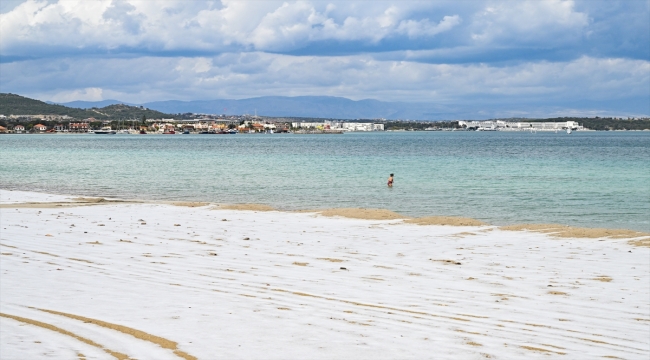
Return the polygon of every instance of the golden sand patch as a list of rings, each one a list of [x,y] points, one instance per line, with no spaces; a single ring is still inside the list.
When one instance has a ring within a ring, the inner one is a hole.
[[[463,238],[467,236],[472,236],[477,235],[476,233],[472,232],[461,232],[459,233],[458,233],[450,235],[451,237],[458,238]]]
[[[233,210],[248,211],[275,211],[276,209],[270,206],[262,204],[223,204],[225,205],[220,205],[217,209]]]
[[[49,208],[74,207],[98,205],[116,203],[142,203],[138,201],[110,200],[102,198],[95,198],[77,197],[79,198],[70,199],[73,201],[47,202],[31,202],[7,204],[0,204],[0,208],[11,208],[15,209],[22,208]]]
[[[318,258],[319,260],[323,260],[333,262],[342,262],[344,261],[340,259],[328,258]]]
[[[627,243],[634,246],[645,247],[650,247],[650,237],[645,237],[647,238],[643,238],[636,240],[632,240]]]
[[[477,318],[482,318],[486,319],[490,317],[484,316],[475,315],[467,314],[456,314],[458,315],[470,317]]]
[[[525,323],[525,325],[536,327],[540,327],[551,328],[550,326],[538,324],[530,323]]]
[[[603,282],[611,282],[613,279],[611,277],[602,275],[592,279],[595,280]]]
[[[375,220],[386,220],[405,219],[409,217],[384,209],[349,208],[335,208],[333,209],[306,211],[307,212],[314,212],[323,216],[332,217],[336,216],[356,219]]]
[[[309,264],[306,262],[294,262],[291,264],[295,265],[300,266],[306,266]]]
[[[438,216],[432,216],[428,217],[425,217],[409,219],[403,222],[420,225],[439,225],[462,226],[484,226],[489,224],[476,219],[460,217]]]
[[[99,203],[107,201],[106,199],[102,198],[82,197],[72,198],[73,201],[87,203]]]
[[[47,253],[48,252],[35,251],[35,253],[37,253],[41,254],[55,257],[59,257],[58,255]]]
[[[567,353],[557,352],[541,348],[534,347],[530,346],[520,346],[521,348],[532,351],[548,353],[555,353],[560,355],[564,355]]]
[[[189,208],[197,207],[201,207],[206,206],[211,204],[207,202],[188,202],[178,201],[176,202],[172,202],[171,204],[176,206],[185,207],[191,207]]]
[[[1,253],[1,255],[12,255],[12,253]]]
[[[70,318],[82,321],[86,323],[89,323],[127,334],[142,340],[157,344],[163,348],[172,350],[176,355],[187,360],[197,360],[197,358],[180,350],[178,350],[176,342],[135,329],[124,326],[103,321],[57,311],[44,309],[38,309],[45,312]]]
[[[67,258],[70,260],[81,262],[83,262],[93,264],[93,262],[88,260],[75,258]]]
[[[454,260],[441,260],[429,259],[429,260],[437,262],[441,262],[446,265],[452,264],[455,265],[461,265],[461,263]]]
[[[384,281],[384,279],[373,277],[363,277],[361,278],[365,279],[380,281]]]
[[[478,332],[467,331],[460,329],[456,329],[453,331],[459,332],[471,334],[476,335],[485,335]]]
[[[548,294],[557,295],[568,295],[567,293],[558,291],[548,291]]]
[[[468,341],[467,344],[469,345],[478,347],[483,346],[483,345],[472,341]]]
[[[512,231],[520,231],[524,230],[548,234],[554,237],[563,238],[601,238],[626,239],[650,236],[650,234],[633,230],[623,229],[588,228],[573,227],[559,224],[520,224],[518,225],[513,225],[500,227],[501,230]],[[645,245],[636,245],[639,246],[647,246]]]
[[[126,360],[130,358],[125,354],[113,351],[105,348],[101,345],[89,339],[82,337],[71,332],[55,326],[53,325],[31,319],[8,314],[0,313],[0,316],[40,327],[60,333],[69,336],[87,344],[98,348],[103,350],[114,357],[120,360]]]
[[[380,265],[373,265],[373,267],[387,269],[394,269],[394,268],[386,266]]]

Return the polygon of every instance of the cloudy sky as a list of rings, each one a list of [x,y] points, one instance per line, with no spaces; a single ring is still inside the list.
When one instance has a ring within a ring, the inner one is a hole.
[[[426,102],[488,110],[499,115],[650,115],[650,0],[602,1],[537,0],[533,1],[307,1],[67,0],[0,1],[0,90],[51,101],[118,99],[135,103],[162,100],[238,99],[269,95],[323,95],[389,101]]]

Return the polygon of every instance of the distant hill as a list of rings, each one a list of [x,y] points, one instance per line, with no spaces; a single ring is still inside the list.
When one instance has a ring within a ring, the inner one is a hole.
[[[93,108],[89,110],[104,114],[111,119],[141,119],[143,115],[149,119],[173,118],[173,115],[154,110],[144,107],[140,107],[121,104],[116,104],[98,108]]]
[[[139,110],[139,105],[129,104],[119,100],[87,101],[76,101],[59,104],[46,103],[11,94],[2,94],[16,99],[2,100],[2,104],[9,103],[13,105],[0,109],[0,114],[67,114],[76,118],[93,116],[98,119],[103,119],[107,116],[112,117],[140,117],[144,115],[149,118],[172,117],[166,114],[193,113],[238,115],[256,113],[261,116],[278,117],[347,119],[371,119],[375,118],[396,119],[429,120],[452,119],[457,115],[458,109],[430,103],[418,103],[388,102],[369,99],[357,101],[341,97],[321,96],[300,96],[296,97],[270,96],[235,100],[229,99],[186,101],[175,100],[150,102],[141,105],[151,110]],[[22,104],[22,108],[17,104]]]
[[[67,115],[76,118],[83,118],[94,117],[102,120],[104,117],[95,113],[84,110],[71,108],[60,105],[50,104],[37,100],[10,93],[0,93],[0,114],[8,116],[9,115]]]
[[[109,100],[95,101],[75,101],[63,103],[58,103],[58,105],[62,105],[67,107],[83,109],[87,109],[95,107],[96,108],[100,108],[105,107],[110,105],[123,104],[133,106],[140,106],[140,104],[136,104],[128,103],[122,101],[110,99]],[[49,102],[48,103],[54,104],[56,103]]]
[[[136,119],[141,119],[143,115],[150,119],[163,118],[170,118],[174,116],[162,112],[141,107],[119,104],[115,104],[102,107],[95,107],[88,109],[84,109],[74,108],[56,104],[52,104],[10,93],[0,93],[0,114],[8,116],[9,115],[67,115],[76,119],[83,119],[92,117],[99,120]]]

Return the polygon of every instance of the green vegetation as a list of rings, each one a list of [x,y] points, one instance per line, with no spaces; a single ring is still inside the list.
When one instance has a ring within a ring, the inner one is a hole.
[[[418,131],[428,129],[446,129],[459,128],[457,121],[435,121],[437,122],[429,121],[385,121],[384,124],[384,130],[407,130]]]
[[[143,121],[147,119],[152,119],[173,118],[173,115],[160,112],[142,107],[130,106],[122,104],[117,104],[111,105],[99,109],[95,108],[89,109],[106,115],[108,119],[115,120],[119,119],[126,120],[139,120]]]
[[[7,116],[12,115],[67,115],[76,119],[82,119],[90,117],[101,118],[101,119],[105,118],[98,114],[85,110],[67,107],[60,105],[53,105],[40,101],[9,93],[0,93],[0,114]]]
[[[41,101],[28,98],[19,95],[7,93],[0,93],[0,114],[7,116],[12,115],[55,115],[62,116],[66,115],[76,120],[94,118],[98,120],[125,120],[147,118],[153,119],[168,118],[172,118],[172,115],[141,107],[131,106],[121,104],[111,105],[101,108],[82,109],[72,108],[60,105],[49,104]]]

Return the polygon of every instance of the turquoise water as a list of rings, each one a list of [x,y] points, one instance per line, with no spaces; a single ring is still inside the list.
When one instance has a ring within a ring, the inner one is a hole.
[[[0,188],[80,195],[163,200],[200,200],[224,203],[263,203],[285,210],[339,207],[362,207],[385,208],[411,216],[440,215],[473,217],[496,225],[518,223],[558,223],[580,226],[636,229],[650,232],[650,132],[576,132],[570,135],[563,133],[484,132],[390,132],[384,133],[352,133],[341,135],[137,135],[9,135],[0,137]],[[390,172],[395,173],[395,187],[387,189],[386,180]]]

